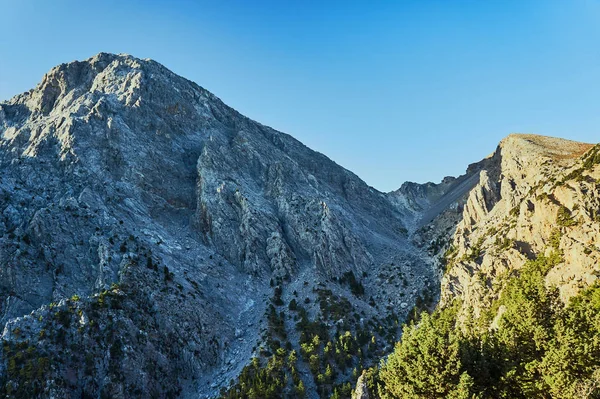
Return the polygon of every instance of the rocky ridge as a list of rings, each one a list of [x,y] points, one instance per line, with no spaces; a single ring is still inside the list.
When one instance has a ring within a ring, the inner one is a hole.
[[[439,244],[437,252],[441,265],[447,269],[441,282],[441,306],[445,306],[456,299],[462,300],[462,312],[471,312],[478,318],[497,298],[512,274],[527,262],[540,256],[557,256],[557,261],[546,276],[547,285],[558,287],[563,302],[595,282],[599,274],[599,224],[600,194],[598,182],[600,171],[597,146],[535,135],[511,135],[502,141],[491,158],[492,162],[480,172],[479,182],[468,194],[462,212],[450,234],[435,229]]]
[[[434,312],[422,312],[415,316],[416,321],[405,328],[401,340],[379,366],[365,371],[357,381],[355,396],[382,397],[532,397],[587,398],[598,394],[598,301],[600,201],[600,146],[535,135],[513,134],[502,140],[495,152],[479,164],[476,185],[469,190],[452,193],[453,189],[442,193],[442,197],[458,199],[413,234],[414,245],[425,248],[440,269],[441,297]],[[421,188],[426,192],[436,185],[429,184]]]

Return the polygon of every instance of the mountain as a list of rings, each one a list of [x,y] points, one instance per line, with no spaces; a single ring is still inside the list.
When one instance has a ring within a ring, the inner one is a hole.
[[[504,139],[479,171],[477,184],[457,201],[462,210],[458,213],[451,206],[414,234],[415,242],[427,248],[441,271],[441,299],[433,314],[422,313],[418,323],[406,328],[395,350],[380,367],[369,370],[359,380],[359,391],[368,393],[370,398],[388,397],[519,398],[591,398],[600,395],[600,367],[598,338],[600,334],[600,284],[600,150],[600,146],[541,136],[514,134]]]
[[[433,183],[406,183],[391,193],[379,193],[350,172],[289,136],[244,117],[206,90],[153,61],[102,52],[88,60],[59,65],[46,74],[37,88],[0,103],[0,322],[3,326],[0,359],[0,394],[9,398],[280,398],[400,398],[593,397],[600,396],[600,289],[598,284],[600,247],[600,146],[541,136],[517,134],[506,137],[492,154],[468,166],[464,175]]]
[[[101,53],[89,59],[57,66],[45,75],[37,87],[0,104],[0,304],[4,346],[1,374],[3,395],[22,397],[213,397],[235,380],[252,358],[275,359],[279,349],[299,354],[293,366],[294,382],[278,388],[280,394],[302,383],[308,397],[322,395],[352,380],[352,369],[371,364],[390,350],[399,333],[399,326],[421,295],[433,298],[438,283],[427,254],[413,245],[406,232],[409,210],[364,183],[355,175],[291,137],[242,116],[205,89],[177,75],[156,62],[123,55]],[[347,330],[354,348],[338,363],[311,364],[311,354],[299,346],[318,336],[322,342],[313,350],[323,350],[330,340],[335,349]],[[316,377],[333,366],[336,375],[323,382]]]
[[[586,249],[598,241],[598,213],[600,209],[600,192],[596,182],[600,176],[595,162],[586,164],[586,160],[597,153],[597,146],[560,139],[529,135],[511,135],[502,141],[494,156],[497,160],[495,168],[490,168],[481,179],[476,189],[470,193],[462,219],[458,225],[452,244],[454,252],[447,260],[451,267],[442,283],[443,303],[456,296],[472,297],[466,292],[471,284],[464,280],[464,271],[470,269],[469,274],[483,273],[493,278],[542,254],[547,255],[555,249],[563,253],[563,259],[547,276],[549,284],[559,287],[562,299],[566,302],[583,287],[592,283],[596,279],[590,275],[598,265],[598,254],[595,250],[585,255]],[[471,260],[474,248],[481,256]],[[570,279],[580,280],[586,279],[586,283],[579,285]],[[476,315],[482,306],[476,305]]]

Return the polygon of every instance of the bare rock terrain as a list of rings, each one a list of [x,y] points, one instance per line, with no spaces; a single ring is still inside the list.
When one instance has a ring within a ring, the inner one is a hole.
[[[213,396],[230,382],[261,348],[268,325],[265,315],[275,286],[281,287],[287,305],[293,292],[311,300],[306,308],[314,319],[320,316],[316,290],[323,286],[350,302],[354,313],[364,320],[391,315],[402,320],[423,290],[435,287],[435,276],[425,256],[410,243],[404,217],[407,211],[345,169],[287,135],[246,118],[196,84],[178,76],[156,62],[123,55],[101,53],[89,59],[57,66],[45,75],[37,87],[0,104],[0,319],[4,327],[3,390],[58,397],[131,397]],[[344,277],[350,275],[363,287],[359,295],[352,293]],[[27,375],[20,373],[23,367],[31,367]]]

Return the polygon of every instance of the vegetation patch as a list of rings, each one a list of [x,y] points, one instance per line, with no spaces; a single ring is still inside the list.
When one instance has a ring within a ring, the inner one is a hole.
[[[547,272],[563,259],[561,254],[555,250],[550,256],[538,256],[536,260],[528,261],[507,283],[492,309],[495,314],[502,305],[503,309],[495,328],[490,329],[489,324],[479,326],[471,318],[463,322],[460,329],[457,324],[457,311],[460,307],[459,302],[438,310],[431,315],[424,312],[418,322],[405,326],[402,338],[391,355],[377,368],[373,368],[365,374],[370,393],[376,398],[557,398],[599,397],[600,391],[599,379],[600,373],[600,308],[600,285],[594,285],[573,298],[566,307],[559,301],[557,288],[546,287],[544,278]]]
[[[556,221],[559,226],[564,227],[571,227],[576,225],[577,223],[573,217],[570,210],[564,206],[560,206],[559,211],[558,209]]]

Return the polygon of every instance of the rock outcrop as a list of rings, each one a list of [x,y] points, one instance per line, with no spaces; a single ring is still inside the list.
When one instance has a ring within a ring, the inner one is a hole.
[[[511,135],[502,141],[492,157],[493,162],[480,172],[479,182],[469,193],[460,220],[446,241],[444,259],[447,269],[441,284],[441,307],[458,298],[462,301],[464,311],[473,311],[476,317],[497,298],[512,271],[517,270],[528,260],[553,254],[560,257],[560,262],[550,270],[546,278],[548,286],[557,286],[564,301],[594,282],[600,272],[599,266],[600,249],[596,244],[600,238],[598,211],[600,207],[600,168],[596,162],[598,146],[533,135]]]
[[[370,399],[370,395],[369,394],[367,385],[365,380],[366,376],[364,372],[363,373],[358,379],[356,385],[356,387],[352,394],[351,399]]]

